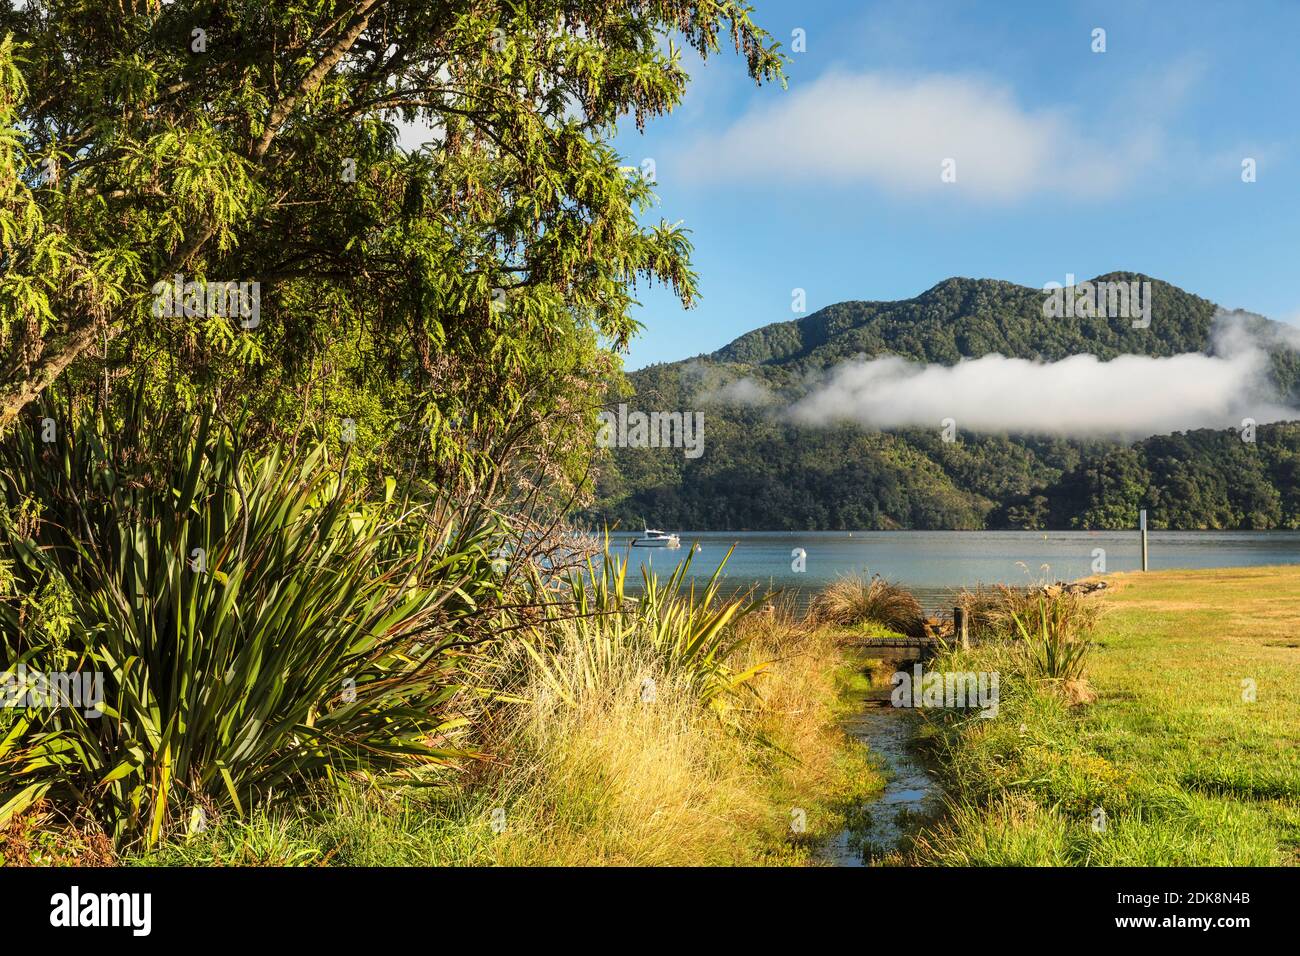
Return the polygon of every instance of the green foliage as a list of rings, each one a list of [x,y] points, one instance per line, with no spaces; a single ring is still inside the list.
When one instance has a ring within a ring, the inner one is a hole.
[[[514,490],[512,469],[536,467],[548,492],[561,499],[581,480],[602,382],[617,372],[616,355],[637,328],[631,314],[636,283],[664,283],[689,306],[697,292],[685,228],[644,219],[654,201],[650,186],[609,144],[619,122],[642,124],[679,104],[688,82],[676,40],[709,57],[730,42],[756,81],[780,80],[783,56],[739,0],[660,0],[614,4],[566,0],[321,0],[211,4],[138,0],[100,6],[33,1],[0,16],[0,430],[53,384],[107,407],[131,399],[114,382],[144,380],[153,406],[202,408],[218,396],[248,400],[269,441],[336,435],[342,418],[352,418],[367,440],[354,448],[355,465],[382,474],[410,464],[439,486],[489,496]],[[260,326],[246,331],[228,316],[155,315],[153,286],[178,274],[188,280],[260,282]]]
[[[1152,281],[1152,329],[1134,329],[1128,318],[1099,318],[1044,319],[1044,292],[999,280],[947,279],[913,299],[890,302],[845,302],[832,305],[804,318],[766,326],[742,336],[710,357],[719,361],[778,367],[796,372],[818,371],[857,355],[899,355],[931,363],[954,364],[960,359],[992,354],[1054,361],[1085,352],[1106,360],[1121,354],[1172,355],[1206,348],[1215,308],[1213,303],[1141,274],[1115,273],[1097,277],[1097,281]]]
[[[582,572],[570,575],[564,602],[548,602],[544,623],[531,629],[532,642],[524,644],[542,678],[564,699],[575,700],[585,691],[610,686],[609,676],[630,658],[655,662],[665,674],[684,675],[700,700],[724,713],[732,703],[730,699],[769,666],[763,661],[738,672],[731,665],[746,639],[737,626],[754,608],[745,596],[721,598],[722,574],[731,552],[724,557],[708,581],[700,588],[687,576],[694,554],[685,557],[664,580],[643,566],[640,593],[634,598],[626,590],[628,558],[611,552],[607,544],[599,560],[590,559]],[[554,657],[577,655],[577,665],[564,670],[552,665]]]
[[[103,717],[69,707],[21,709],[0,749],[0,822],[45,797],[88,812],[119,839],[152,844],[197,804],[245,812],[258,803],[299,792],[314,779],[349,771],[383,772],[444,763],[458,756],[446,735],[463,720],[453,700],[465,679],[455,645],[473,637],[472,614],[497,596],[482,523],[440,526],[421,508],[394,500],[361,504],[320,446],[294,454],[253,454],[209,413],[185,428],[179,418],[147,422],[139,418],[110,434],[91,416],[50,447],[15,434],[0,444],[0,488],[11,515],[22,501],[40,502],[40,520],[22,527],[10,517],[0,528],[0,551],[12,561],[10,597],[0,598],[0,647],[7,669],[103,674]]]
[[[1133,528],[1144,506],[1155,529],[1300,528],[1300,423],[1259,426],[1256,443],[1244,443],[1236,431],[1201,431],[1149,438],[1129,445],[1107,440],[963,432],[955,442],[944,442],[936,429],[906,428],[874,433],[849,425],[815,428],[794,424],[780,411],[806,392],[810,380],[838,363],[859,356],[891,355],[944,364],[992,353],[1034,360],[1090,353],[1106,360],[1125,353],[1165,356],[1210,349],[1214,305],[1154,280],[1152,327],[1135,331],[1128,320],[1042,318],[1042,292],[1003,282],[951,279],[910,301],[840,303],[798,320],[760,328],[707,357],[632,372],[630,408],[702,409],[706,422],[706,452],[691,460],[675,449],[615,449],[602,463],[595,504],[586,513],[592,523],[633,525],[651,514],[657,523],[702,530],[808,530]],[[1300,356],[1272,324],[1254,319],[1257,338],[1270,349],[1275,382],[1281,394],[1300,393]],[[753,404],[729,403],[718,396],[722,388],[743,378],[760,387]],[[1102,279],[1143,280],[1141,276],[1118,274]]]
[[[1146,491],[1152,478],[1144,466],[1143,457],[1136,448],[1120,447],[1108,451],[1097,458],[1085,461],[1062,477],[1045,495],[1049,501],[1051,524],[1056,527],[1071,526],[1086,528],[1135,528],[1139,521],[1139,508],[1146,500]]]
[[[1058,594],[1050,598],[1044,595],[1039,598],[1036,615],[1014,616],[1013,620],[1022,642],[1020,646],[1026,662],[1026,672],[1032,678],[1061,682],[1082,680],[1089,648],[1084,634],[1080,634],[1080,623],[1075,611],[1077,602],[1064,595]]]

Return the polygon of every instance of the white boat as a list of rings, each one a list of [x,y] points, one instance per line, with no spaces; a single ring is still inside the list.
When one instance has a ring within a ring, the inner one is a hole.
[[[680,539],[678,535],[665,533],[663,530],[643,529],[643,536],[634,539],[631,545],[639,547],[655,547],[675,549],[680,547]]]

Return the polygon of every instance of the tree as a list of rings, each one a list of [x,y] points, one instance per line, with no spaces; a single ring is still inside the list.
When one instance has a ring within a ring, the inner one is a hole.
[[[347,417],[365,433],[414,442],[436,466],[481,491],[511,458],[550,449],[559,469],[573,471],[574,436],[587,429],[600,397],[593,384],[615,369],[602,342],[618,350],[636,329],[629,313],[637,281],[666,282],[689,306],[696,288],[683,228],[640,221],[653,200],[648,183],[624,166],[609,141],[621,119],[640,125],[677,105],[688,82],[673,35],[709,56],[728,38],[757,82],[781,78],[782,56],[739,0],[515,0],[297,0],[293,2],[34,2],[0,14],[0,429],[11,427],[26,406],[55,384],[109,407],[118,378],[136,378],[159,402],[193,401],[202,393],[238,394],[255,401],[267,429],[334,428]],[[425,127],[428,143],[412,153],[399,147],[399,123]]]

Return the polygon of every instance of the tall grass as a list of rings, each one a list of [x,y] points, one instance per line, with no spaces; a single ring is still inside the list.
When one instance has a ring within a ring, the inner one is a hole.
[[[1081,624],[1075,613],[1076,602],[1065,599],[1065,595],[1059,594],[1049,601],[1046,597],[1039,597],[1036,615],[1023,617],[1015,614],[1013,621],[1022,640],[1021,647],[1029,675],[1044,680],[1060,682],[1078,681],[1082,679],[1089,648],[1085,634],[1080,634]]]
[[[1029,587],[1015,587],[999,584],[990,588],[982,586],[963,590],[955,594],[954,603],[964,611],[971,638],[977,641],[1015,639],[1020,633],[1016,621],[1027,621],[1038,615],[1040,602],[1046,602],[1061,625],[1073,637],[1084,637],[1094,629],[1103,605],[1094,597],[1065,590],[1057,586],[1042,584]]]
[[[502,658],[515,675],[511,692],[475,726],[476,743],[491,758],[473,764],[455,787],[392,792],[346,784],[309,802],[313,814],[260,815],[252,825],[223,820],[207,834],[173,842],[145,860],[166,863],[323,863],[353,865],[705,865],[813,862],[817,842],[840,826],[847,808],[882,785],[861,747],[847,740],[836,722],[836,647],[831,636],[798,626],[784,605],[773,614],[739,615],[728,623],[726,663],[734,674],[765,664],[741,692],[711,696],[693,669],[659,651],[630,618],[649,606],[629,601],[624,613],[538,625],[547,632],[535,655],[516,656],[517,644],[502,640],[486,656]],[[624,632],[594,659],[589,644],[601,621]],[[792,809],[806,813],[807,831],[792,832]],[[718,719],[718,700],[730,700],[724,720]],[[692,599],[687,587],[676,600]]]
[[[746,642],[746,632],[738,625],[756,609],[751,593],[722,597],[723,574],[730,552],[725,555],[709,579],[700,586],[689,576],[694,553],[682,560],[665,579],[642,567],[640,595],[632,596],[627,591],[628,558],[611,551],[607,543],[600,557],[589,559],[584,570],[570,574],[558,596],[547,599],[542,620],[527,628],[524,646],[539,678],[548,683],[561,698],[576,701],[581,690],[608,686],[618,678],[623,659],[629,656],[653,663],[657,671],[688,682],[701,704],[725,711],[736,694],[750,691],[752,682],[768,665],[760,660],[738,670],[734,665],[739,650]]]
[[[810,608],[811,616],[820,623],[841,626],[855,626],[863,624],[873,624],[904,635],[919,637],[925,635],[925,615],[919,602],[911,592],[899,585],[886,581],[877,574],[868,579],[858,576],[849,576],[832,583],[814,598]]]

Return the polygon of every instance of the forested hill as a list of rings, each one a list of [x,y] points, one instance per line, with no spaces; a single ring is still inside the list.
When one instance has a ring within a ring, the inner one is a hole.
[[[1092,281],[1151,282],[1151,324],[1137,329],[1130,318],[1043,317],[1044,292],[998,280],[949,278],[909,301],[840,303],[801,318],[760,327],[711,354],[643,369],[628,375],[633,394],[620,397],[631,409],[702,409],[706,417],[705,454],[689,460],[679,450],[616,448],[602,462],[595,504],[584,517],[592,523],[653,524],[696,530],[932,528],[1110,528],[1134,526],[1138,506],[1147,506],[1155,528],[1300,528],[1300,423],[1261,426],[1255,443],[1244,443],[1237,432],[1204,430],[1128,443],[1035,436],[962,434],[958,442],[944,443],[936,427],[870,431],[855,426],[803,427],[780,414],[818,375],[851,358],[891,355],[946,365],[988,354],[1051,361],[1086,352],[1106,361],[1124,353],[1163,356],[1215,350],[1215,303],[1138,273],[1112,273]],[[1277,324],[1249,316],[1240,320],[1267,341],[1278,394],[1300,400],[1300,352],[1282,345]]]
[[[961,359],[996,353],[1012,357],[1056,359],[1087,352],[1105,359],[1124,353],[1168,355],[1207,349],[1216,304],[1165,283],[1138,274],[1112,273],[1093,281],[1151,282],[1153,327],[1136,330],[1131,320],[1076,316],[1051,320],[1043,318],[1044,292],[999,280],[950,278],[910,300],[886,302],[851,301],[835,304],[800,319],[772,324],[747,333],[706,358],[717,362],[820,370],[857,355],[895,354],[929,362],[952,364]]]

